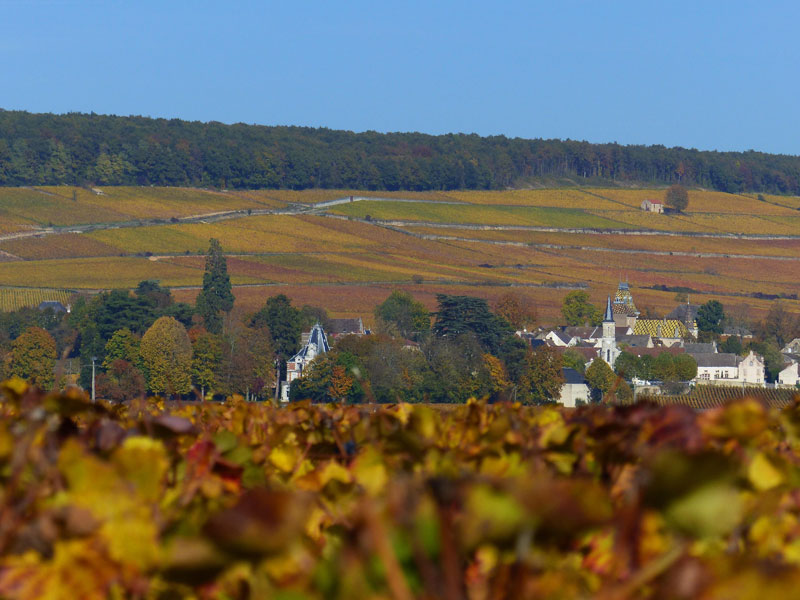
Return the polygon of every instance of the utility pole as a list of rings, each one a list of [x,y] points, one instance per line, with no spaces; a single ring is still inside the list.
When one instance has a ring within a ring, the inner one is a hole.
[[[96,398],[95,389],[95,365],[97,358],[96,356],[92,356],[92,380],[91,399],[94,404]]]

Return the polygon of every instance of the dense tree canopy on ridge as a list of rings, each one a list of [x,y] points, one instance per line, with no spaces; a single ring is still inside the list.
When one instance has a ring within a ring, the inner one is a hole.
[[[731,192],[749,191],[800,194],[800,157],[756,152],[715,152],[659,146],[629,146],[571,141],[493,137],[461,134],[429,135],[418,133],[357,133],[320,128],[246,125],[73,113],[59,115],[0,110],[0,186],[65,184],[198,186],[228,188],[343,188],[381,190],[495,189],[513,186],[526,178],[565,178],[579,182],[586,179],[655,184],[680,183]]]

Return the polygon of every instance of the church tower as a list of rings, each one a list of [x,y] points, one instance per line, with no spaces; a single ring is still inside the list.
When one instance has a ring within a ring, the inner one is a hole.
[[[603,336],[601,342],[601,358],[613,368],[615,362],[620,353],[617,346],[616,339],[616,326],[612,309],[611,299],[609,295],[602,327],[603,329]]]

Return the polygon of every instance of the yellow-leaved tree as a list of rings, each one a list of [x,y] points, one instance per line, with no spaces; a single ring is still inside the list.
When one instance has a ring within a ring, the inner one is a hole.
[[[189,337],[183,325],[173,317],[161,317],[145,332],[140,345],[140,354],[149,390],[153,393],[170,395],[188,393],[191,389],[192,348]]]
[[[11,357],[9,370],[11,374],[26,379],[31,383],[45,390],[49,390],[54,385],[54,368],[56,360],[56,343],[48,332],[38,327],[29,327],[12,344]]]

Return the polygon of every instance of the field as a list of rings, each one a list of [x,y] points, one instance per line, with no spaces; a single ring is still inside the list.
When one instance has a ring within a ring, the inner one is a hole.
[[[17,310],[24,307],[35,307],[46,301],[52,301],[61,302],[66,308],[75,290],[39,288],[22,288],[0,287],[0,310],[5,312]]]
[[[212,236],[222,241],[241,310],[255,310],[269,295],[284,291],[298,303],[325,306],[333,316],[362,316],[369,324],[373,307],[397,287],[408,290],[433,309],[436,293],[471,294],[493,300],[511,289],[533,301],[544,324],[558,322],[561,298],[571,289],[586,289],[595,303],[601,303],[622,278],[630,282],[638,307],[660,315],[674,307],[675,288],[689,288],[693,302],[717,299],[738,312],[759,319],[769,309],[771,297],[783,296],[790,311],[800,312],[800,268],[800,199],[796,198],[690,191],[689,209],[681,215],[653,215],[637,209],[643,199],[663,197],[663,190],[595,189],[423,192],[367,192],[352,190],[305,190],[216,191],[167,188],[102,188],[99,193],[81,188],[0,189],[0,283],[13,287],[93,291],[134,286],[142,279],[158,279],[184,301],[193,298],[200,286],[208,241]],[[351,196],[381,199],[317,206],[322,202]],[[17,306],[19,300],[8,300],[7,307]]]

